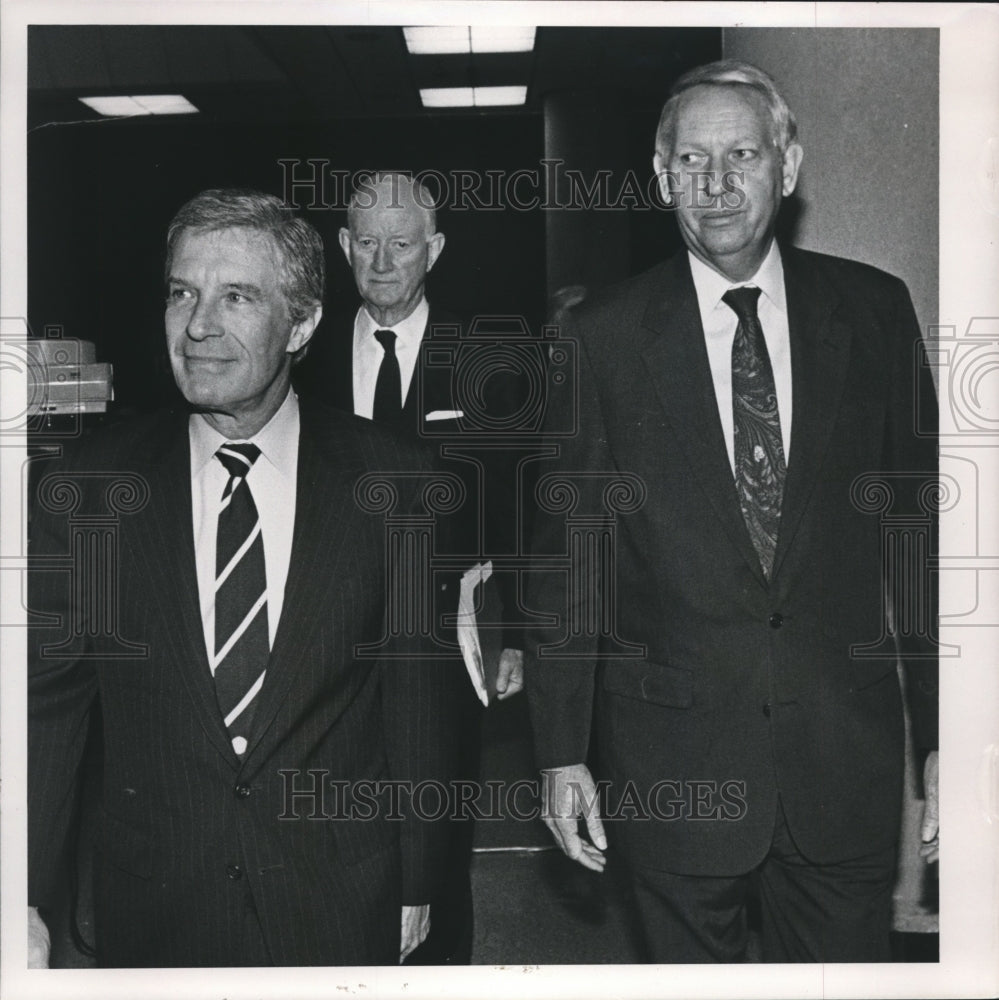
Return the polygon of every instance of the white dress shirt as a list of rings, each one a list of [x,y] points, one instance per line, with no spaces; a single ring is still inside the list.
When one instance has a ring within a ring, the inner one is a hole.
[[[295,516],[300,419],[298,397],[290,390],[285,401],[266,425],[249,440],[260,449],[260,454],[248,474],[247,479],[260,521],[264,547],[269,643],[273,646],[282,608],[291,552]],[[215,577],[217,525],[222,496],[230,475],[214,454],[227,440],[198,413],[189,418],[193,525],[200,606],[206,647],[210,664],[213,659],[215,636]]]
[[[383,329],[395,331],[397,338],[395,348],[400,370],[402,397],[400,406],[404,405],[410,388],[429,314],[429,305],[424,297],[411,314],[394,326],[384,327],[377,324],[363,304],[355,317],[352,355],[353,361],[352,368],[354,411],[356,415],[371,419],[373,415],[375,387],[384,352],[383,348],[374,335],[376,331]]]
[[[688,252],[692,276],[695,287],[718,409],[730,464],[734,472],[734,423],[732,399],[732,346],[739,321],[735,313],[721,298],[731,288],[750,286],[762,289],[758,304],[758,315],[769,354],[774,375],[785,461],[789,463],[792,410],[792,384],[789,327],[783,269],[777,243],[773,241],[769,252],[755,275],[745,282],[734,282],[714,270]]]

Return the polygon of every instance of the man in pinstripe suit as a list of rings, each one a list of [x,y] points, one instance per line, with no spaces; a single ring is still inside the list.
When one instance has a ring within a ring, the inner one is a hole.
[[[103,717],[104,767],[95,920],[99,961],[106,966],[340,965],[395,963],[427,935],[427,903],[440,880],[447,827],[416,815],[406,788],[449,778],[454,757],[456,672],[438,659],[365,657],[359,648],[383,639],[387,587],[383,523],[357,506],[354,483],[369,470],[422,472],[426,466],[412,450],[369,423],[301,401],[290,388],[290,366],[304,351],[322,314],[323,248],[319,234],[270,195],[208,190],[184,206],[170,225],[167,249],[166,334],[173,373],[190,408],[113,426],[87,437],[41,482],[32,524],[31,609],[57,615],[32,633],[29,657],[29,925],[33,963],[45,962],[47,932],[39,911],[50,901],[75,802],[87,717],[98,705]],[[69,488],[78,513],[118,511],[109,479],[134,492],[118,522],[116,630],[103,635],[95,593],[70,588],[65,572],[46,571],[46,563],[71,553],[72,518],[58,498]],[[59,642],[71,622],[77,641]]]

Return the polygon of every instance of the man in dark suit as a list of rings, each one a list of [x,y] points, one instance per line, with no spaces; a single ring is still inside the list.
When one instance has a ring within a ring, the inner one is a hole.
[[[428,350],[432,336],[460,331],[460,321],[426,300],[425,280],[444,248],[445,235],[437,231],[435,204],[426,188],[403,173],[385,172],[361,181],[348,206],[348,225],[339,231],[340,246],[352,271],[362,302],[358,309],[337,317],[296,374],[296,384],[331,405],[394,427],[405,436],[418,436],[437,443],[442,455],[452,446],[466,457],[442,457],[441,467],[459,476],[465,487],[465,500],[457,516],[450,556],[466,559],[462,571],[439,574],[437,616],[455,614],[462,572],[512,544],[515,468],[505,461],[501,449],[469,456],[462,427],[463,403],[454,365],[428,363]],[[469,870],[473,824],[460,818],[455,822],[450,877],[442,895],[432,906],[430,937],[410,961],[421,964],[467,963],[471,953],[472,909]],[[505,573],[495,578],[504,622],[496,685],[498,699],[506,699],[522,689],[522,638],[515,580]],[[476,781],[479,777],[481,707],[471,683],[466,686],[462,733],[462,779]],[[485,410],[498,419],[517,405],[500,365],[493,378],[481,371]],[[456,640],[453,630],[438,629],[437,635],[446,642]],[[451,660],[455,670],[463,670],[460,660]],[[456,340],[445,341],[450,354]]]
[[[769,76],[746,63],[722,62],[695,69],[678,81],[660,119],[654,163],[667,203],[674,202],[686,252],[574,309],[568,331],[579,347],[579,423],[575,437],[563,443],[555,480],[541,480],[541,495],[567,480],[579,515],[606,514],[608,477],[625,476],[633,514],[619,518],[606,574],[589,563],[568,575],[586,584],[566,594],[565,574],[538,571],[529,607],[568,615],[570,630],[551,628],[525,670],[551,832],[568,856],[600,872],[610,842],[626,862],[651,960],[663,962],[741,961],[746,955],[746,896],[752,880],[761,900],[763,958],[768,961],[876,961],[889,959],[890,908],[902,795],[903,716],[894,649],[906,660],[913,726],[922,750],[933,750],[936,731],[935,641],[911,622],[935,622],[933,591],[895,586],[882,548],[879,519],[864,509],[863,483],[883,481],[894,497],[891,513],[932,524],[917,499],[936,479],[936,441],[913,432],[917,389],[924,419],[936,415],[932,383],[915,362],[920,330],[903,282],[863,264],[780,246],[773,239],[778,206],[794,189],[802,156],[793,117]],[[936,751],[926,756],[925,857],[936,857]],[[603,817],[586,763],[594,708],[605,795]],[[565,542],[564,517],[554,514],[539,525],[538,552],[554,552]],[[617,617],[586,629],[587,609],[610,607]],[[873,659],[857,647],[890,635]],[[576,832],[583,815],[590,841]]]
[[[50,900],[72,813],[88,715],[98,706],[103,718],[104,772],[95,920],[99,962],[109,966],[336,965],[396,963],[426,935],[428,905],[445,861],[447,826],[419,819],[406,792],[422,781],[447,782],[453,765],[457,685],[435,661],[366,656],[384,637],[388,580],[383,520],[366,511],[360,478],[370,471],[422,473],[424,460],[380,428],[302,400],[290,388],[290,367],[306,348],[321,316],[325,261],[319,233],[268,194],[217,190],[202,193],[182,208],[169,227],[165,324],[171,369],[190,410],[130,421],[90,435],[41,483],[32,527],[31,608],[57,616],[32,634],[29,691],[30,903],[43,909]],[[117,556],[75,591],[50,562],[81,554],[76,528],[110,516],[117,522]],[[35,961],[44,960],[46,929],[36,908],[29,915]],[[391,803],[385,796],[386,780],[401,782]]]

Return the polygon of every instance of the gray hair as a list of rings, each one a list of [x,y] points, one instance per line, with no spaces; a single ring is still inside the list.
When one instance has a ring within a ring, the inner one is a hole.
[[[668,159],[674,137],[680,95],[693,88],[701,85],[747,87],[761,95],[765,102],[772,122],[775,145],[782,155],[797,138],[797,124],[794,116],[772,77],[752,64],[736,60],[721,60],[693,68],[679,78],[673,86],[661,114],[656,135],[655,150],[664,160]]]
[[[325,257],[323,241],[317,230],[309,223],[296,215],[275,196],[251,190],[229,189],[211,189],[200,193],[185,204],[175,215],[168,228],[165,268],[165,278],[169,278],[177,242],[185,231],[213,232],[231,228],[245,228],[268,234],[279,252],[282,263],[279,285],[284,296],[292,322],[297,324],[311,317],[316,307],[322,304],[325,284]]]
[[[437,218],[435,201],[426,187],[418,177],[413,177],[402,171],[380,171],[373,174],[362,175],[351,195],[347,210],[348,227],[353,231],[357,212],[374,207],[378,201],[377,188],[391,182],[391,197],[388,203],[390,207],[400,208],[405,206],[400,197],[400,193],[408,194],[413,203],[424,212],[428,237],[433,235],[437,230]]]

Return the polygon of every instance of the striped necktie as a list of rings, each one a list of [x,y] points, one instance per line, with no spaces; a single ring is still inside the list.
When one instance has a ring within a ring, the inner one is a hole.
[[[758,288],[742,287],[728,290],[721,298],[739,317],[732,350],[732,385],[734,428],[735,481],[741,510],[766,579],[770,579],[779,530],[786,466],[773,370],[757,311],[757,302],[762,290]]]
[[[260,453],[256,445],[225,443],[215,454],[230,475],[222,496],[217,528],[215,590],[215,648],[213,667],[217,700],[235,752],[240,756],[246,752],[257,694],[262,686],[269,656],[269,636],[267,610],[267,589],[263,541],[258,514],[246,477]]]

